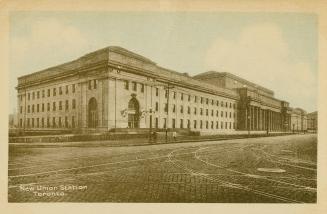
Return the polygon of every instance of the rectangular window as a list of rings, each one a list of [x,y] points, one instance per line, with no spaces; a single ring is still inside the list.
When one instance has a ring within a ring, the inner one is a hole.
[[[39,112],[39,104],[37,104],[37,112]]]
[[[165,90],[165,98],[169,97],[168,96],[168,90]]]
[[[34,113],[34,103],[32,106],[32,113]]]
[[[206,122],[206,129],[210,128],[209,127],[209,124],[207,120]]]
[[[75,93],[75,84],[72,84],[72,93]]]
[[[137,83],[136,82],[132,82],[132,87],[133,91],[137,91]]]
[[[180,128],[183,128],[183,119],[180,119]]]
[[[167,118],[163,118],[163,128],[167,128]]]
[[[40,97],[40,91],[37,91],[37,99],[41,98]]]
[[[221,122],[221,129],[223,129],[223,122]]]
[[[175,113],[176,111],[176,105],[174,103],[172,112]]]
[[[203,108],[200,108],[200,115],[203,115]]]
[[[188,101],[192,100],[191,99],[191,95],[188,95]]]
[[[169,104],[165,103],[164,110],[166,113],[168,110],[168,105]]]
[[[211,104],[214,105],[214,100],[212,98]]]
[[[227,129],[227,124],[229,123],[225,122],[225,129]]]
[[[50,97],[50,89],[48,89],[47,92],[47,96]]]
[[[32,118],[32,127],[34,127],[34,118]]]
[[[144,84],[141,84],[141,92],[144,93]]]
[[[191,109],[188,105],[188,108],[187,113],[190,114],[191,113]]]
[[[221,111],[221,117],[223,117],[223,111]]]
[[[53,102],[53,111],[57,110],[56,109],[56,102]]]
[[[97,80],[93,80],[93,88],[96,89],[97,89]]]
[[[47,103],[47,111],[50,111],[50,103]]]
[[[209,103],[209,99],[207,97],[206,99],[206,104],[208,104]]]
[[[61,117],[58,118],[58,123],[59,127],[62,127],[62,124]]]
[[[21,115],[23,111],[23,107],[21,105],[20,110]]]
[[[53,117],[52,122],[52,127],[55,128],[56,126],[56,122],[55,117]]]
[[[211,129],[215,128],[214,127],[214,123],[215,122],[211,121]]]
[[[216,111],[216,117],[220,116],[219,115],[219,111],[217,109]]]
[[[72,116],[72,123],[71,121],[72,125],[71,123],[73,129],[74,127],[75,129],[75,118],[76,117]]]
[[[225,106],[224,105],[222,100],[221,103],[221,107]]]
[[[30,127],[30,118],[28,118],[27,121],[27,126]]]
[[[227,118],[228,117],[228,113],[226,111],[225,113],[225,117]]]
[[[69,92],[69,86],[67,84],[65,87],[65,93],[68,94]]]
[[[198,108],[194,107],[194,115],[198,114],[197,113],[197,109]]]
[[[217,120],[216,125],[216,129],[219,129],[219,122]]]
[[[159,110],[159,105],[157,101],[155,104],[155,111],[158,112]]]
[[[158,118],[156,116],[155,121],[155,128],[158,128],[159,126],[158,122]]]
[[[59,101],[59,110],[62,110],[62,101]]]
[[[187,127],[189,130],[190,126],[190,120],[188,118],[187,123]]]
[[[206,116],[208,116],[208,109],[206,109]]]
[[[217,99],[216,105],[219,106],[219,101]]]
[[[232,116],[231,111],[229,114],[230,119]]]
[[[173,117],[172,122],[172,128],[176,128],[176,121]]]
[[[28,100],[30,100],[30,93],[28,93]]]
[[[33,92],[32,94],[32,98],[34,101],[35,97],[35,92]]]
[[[72,109],[75,109],[76,107],[76,100],[74,98],[72,101]]]
[[[214,116],[214,110],[211,110],[211,116]]]
[[[181,93],[181,99],[182,101],[184,96],[183,93]]]
[[[194,125],[194,129],[198,128],[197,127],[197,122],[198,121],[194,120],[193,125]]]
[[[204,121],[200,120],[200,129],[204,128],[203,127],[203,122]]]
[[[30,113],[30,105],[28,105],[28,113]]]
[[[42,128],[44,128],[44,118],[41,119]]]
[[[194,98],[194,102],[197,103],[197,98],[199,97],[195,96]]]
[[[65,102],[65,110],[68,110],[69,108],[69,101],[67,99]]]
[[[174,90],[173,95],[173,99],[176,99],[176,92]]]
[[[183,113],[183,106],[181,104],[180,109],[180,113]]]
[[[50,127],[50,120],[51,119],[47,118],[47,127]]]
[[[56,88],[53,88],[53,96],[56,96]]]
[[[89,80],[88,83],[88,89],[91,90],[92,88],[92,80]]]
[[[68,128],[68,119],[66,115],[65,118],[65,127]]]
[[[159,90],[160,89],[156,88],[156,93],[155,91],[157,97],[158,95],[159,97]]]
[[[59,87],[59,95],[62,95],[62,87]]]
[[[202,105],[203,101],[203,97],[201,97],[200,102]]]
[[[45,96],[45,90],[42,90],[42,98],[46,97]]]
[[[22,123],[22,119],[20,119],[20,125],[18,126],[22,127],[23,126]]]

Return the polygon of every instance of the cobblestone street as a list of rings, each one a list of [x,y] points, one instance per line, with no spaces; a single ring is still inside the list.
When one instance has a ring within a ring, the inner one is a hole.
[[[229,140],[219,141],[139,146],[113,147],[106,146],[96,147],[85,146],[69,147],[45,147],[11,146],[9,156],[9,193],[8,198],[9,202],[231,202],[235,203],[244,202],[269,203],[312,203],[316,201],[316,158],[317,136],[313,134]]]

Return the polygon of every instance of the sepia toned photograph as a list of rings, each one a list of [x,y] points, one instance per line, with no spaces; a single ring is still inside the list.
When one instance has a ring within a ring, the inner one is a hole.
[[[63,202],[158,203],[306,203],[317,204],[317,165],[318,120],[318,17],[315,13],[287,12],[166,11],[13,11],[9,17],[9,51],[8,185],[8,203],[45,202]]]

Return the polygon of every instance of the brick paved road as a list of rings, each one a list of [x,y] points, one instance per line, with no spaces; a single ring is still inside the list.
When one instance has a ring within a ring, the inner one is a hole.
[[[295,135],[289,136],[273,137],[219,141],[143,146],[123,147],[36,147],[11,146],[9,158],[9,178],[8,201],[13,202],[139,202],[218,202],[303,203],[316,202],[316,150],[317,140],[316,135]],[[258,168],[270,168],[286,170],[282,173],[257,171]]]

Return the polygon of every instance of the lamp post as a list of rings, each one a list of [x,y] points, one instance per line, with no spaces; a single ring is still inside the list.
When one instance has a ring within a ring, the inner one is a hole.
[[[163,87],[165,88],[166,91],[167,89],[167,109],[166,107],[167,115],[166,126],[165,139],[166,144],[168,141],[168,129],[169,113],[169,98],[170,92],[169,90],[175,87],[173,86],[171,86],[168,81],[167,86]]]

